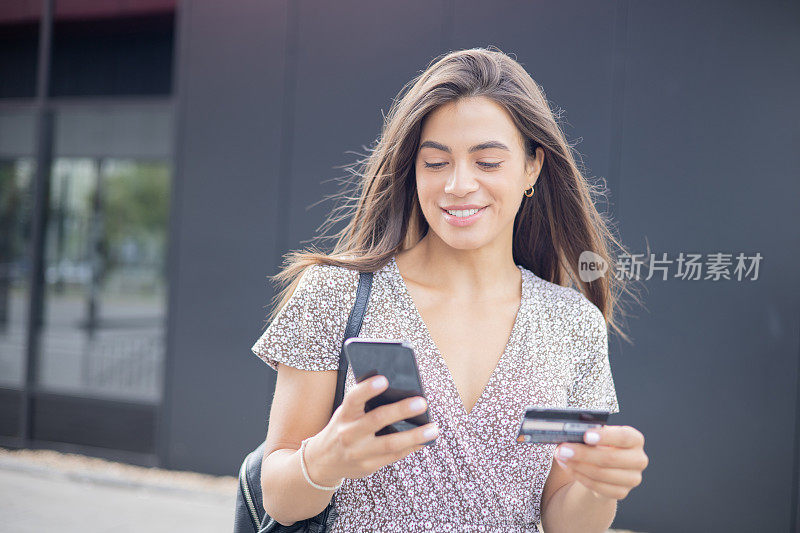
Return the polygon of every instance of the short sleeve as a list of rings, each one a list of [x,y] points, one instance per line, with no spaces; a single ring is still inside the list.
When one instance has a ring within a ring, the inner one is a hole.
[[[576,349],[573,356],[572,369],[573,382],[568,397],[568,406],[586,409],[606,410],[615,413],[619,413],[619,406],[609,360],[608,337],[607,325],[600,309],[587,299],[582,298],[584,308],[576,336]]]
[[[276,371],[279,363],[303,370],[321,371],[338,369],[340,353],[347,321],[357,292],[358,271],[337,266],[316,264],[307,267],[290,298],[277,314],[271,323],[251,348],[252,352]]]

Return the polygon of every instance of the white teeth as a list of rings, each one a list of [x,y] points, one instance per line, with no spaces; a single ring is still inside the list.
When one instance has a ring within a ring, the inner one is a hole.
[[[470,210],[448,210],[447,212],[452,215],[458,217],[465,217],[470,216],[478,212],[481,209],[472,209]]]

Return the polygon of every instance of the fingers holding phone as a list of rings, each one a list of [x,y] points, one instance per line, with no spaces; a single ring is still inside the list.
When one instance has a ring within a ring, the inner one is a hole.
[[[434,444],[438,434],[436,424],[431,423],[422,383],[412,345],[402,340],[351,338],[344,343],[344,351],[354,375],[357,385],[345,394],[342,403],[321,433],[326,443],[325,457],[319,459],[322,471],[352,478],[363,477],[428,445]]]
[[[388,381],[385,376],[380,375],[376,375],[367,380],[361,381],[353,388],[345,393],[341,404],[336,411],[343,420],[350,422],[360,420],[368,410],[367,403],[373,398],[383,393],[387,387]]]
[[[379,395],[369,398],[365,403],[365,413],[382,406],[418,396],[424,399],[425,395],[413,348],[408,342],[401,340],[350,338],[344,344],[344,351],[354,375],[357,383],[381,375],[388,379],[388,385]],[[428,410],[424,409],[420,413],[402,420],[394,421],[381,428],[375,433],[379,436],[401,431],[430,423]]]
[[[366,431],[376,436],[370,443],[370,450],[381,455],[381,460],[386,460],[390,463],[401,459],[410,453],[421,449],[426,445],[433,444],[439,433],[438,425],[434,422],[429,422],[421,426],[416,426],[405,421],[423,416],[427,422],[427,400],[420,396],[414,396],[391,403],[380,405],[368,411],[357,423],[363,424]],[[406,423],[411,429],[394,430],[395,425]],[[387,428],[393,428],[383,434],[379,434]]]
[[[367,409],[368,402],[385,392],[389,384],[384,376],[378,375],[361,381],[344,395],[343,400],[323,430],[309,441],[306,450],[306,461],[310,476],[319,483],[334,485],[343,478],[357,479],[371,474],[379,469],[423,448],[423,442],[433,440],[426,432],[437,424],[433,423],[381,436],[375,435],[380,429],[426,412],[427,408],[424,398],[416,397],[407,398],[371,409]],[[416,399],[423,399],[423,405],[415,404]]]

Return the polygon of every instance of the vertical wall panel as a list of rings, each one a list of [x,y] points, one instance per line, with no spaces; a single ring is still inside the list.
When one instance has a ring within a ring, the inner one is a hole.
[[[169,337],[165,412],[162,421],[162,453],[169,467],[234,474],[244,452],[257,446],[266,432],[266,404],[273,386],[263,364],[247,353],[262,326],[271,289],[266,278],[275,263],[275,214],[280,201],[277,194],[282,115],[286,7],[284,2],[237,2],[183,1],[179,33],[178,122],[176,189],[171,235]]]
[[[800,92],[798,4],[786,2],[631,2],[629,11],[621,175],[619,193],[622,236],[637,251],[644,252],[646,239],[654,253],[674,259],[680,253],[763,254],[758,281],[654,279],[647,282],[646,307],[633,322],[636,346],[622,345],[617,362],[617,377],[624,395],[622,408],[631,422],[645,432],[651,460],[642,488],[622,504],[620,525],[667,531],[789,531],[796,460],[793,449],[795,435],[800,281],[794,272],[800,259],[797,203],[800,196],[800,160],[797,149],[800,121],[796,97]]]

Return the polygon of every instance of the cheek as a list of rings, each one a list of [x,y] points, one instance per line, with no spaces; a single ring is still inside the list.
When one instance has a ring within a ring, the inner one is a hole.
[[[486,188],[489,194],[503,211],[509,210],[514,211],[519,207],[519,203],[523,195],[524,186],[517,181],[513,176],[499,177],[490,184],[486,183]]]
[[[435,180],[418,175],[416,183],[417,189],[417,194],[420,202],[425,208],[427,203],[428,204],[435,202],[437,198],[437,187]]]
[[[528,187],[528,179],[524,177],[521,173],[508,174],[505,181],[504,192],[506,198],[512,199],[516,202],[523,197],[525,191]]]

